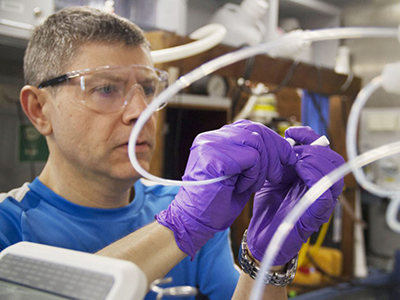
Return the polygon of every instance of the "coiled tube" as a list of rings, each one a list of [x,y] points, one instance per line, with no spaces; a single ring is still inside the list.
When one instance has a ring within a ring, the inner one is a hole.
[[[204,64],[187,74],[181,77],[150,103],[140,116],[137,121],[131,132],[128,145],[128,154],[132,165],[138,173],[149,180],[163,184],[174,185],[202,185],[220,181],[230,176],[224,176],[204,181],[184,181],[165,179],[152,175],[141,167],[136,157],[135,148],[136,142],[140,132],[143,127],[162,103],[167,103],[170,98],[189,85],[219,69],[249,57],[261,54],[276,54],[289,48],[293,51],[296,51],[303,48],[314,41],[348,38],[390,37],[397,38],[398,34],[397,29],[387,28],[335,28],[331,29],[326,29],[291,33],[287,34],[280,38],[269,42],[238,50],[216,58]]]

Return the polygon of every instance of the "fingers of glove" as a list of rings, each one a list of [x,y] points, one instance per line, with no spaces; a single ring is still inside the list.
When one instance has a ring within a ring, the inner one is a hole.
[[[328,221],[333,211],[335,205],[337,201],[333,201],[329,199],[318,199],[302,216],[295,224],[293,228],[290,232],[274,261],[274,265],[281,265],[285,264],[298,253],[301,247],[313,233],[318,231],[321,226]],[[276,232],[277,227],[273,225],[270,229],[276,228],[273,232]]]
[[[254,192],[260,188],[264,182],[263,175],[265,178],[265,171],[261,169],[259,161],[259,152],[254,148],[245,146],[229,147],[225,147],[218,143],[207,143],[209,144],[192,148],[183,178],[186,181],[195,181],[216,178],[225,175],[231,176],[218,184],[227,186],[236,187],[239,193],[245,190],[250,190]],[[234,151],[231,148],[239,148]]]
[[[295,141],[301,144],[308,145],[317,140],[320,136],[308,126],[292,126],[294,127],[289,127],[285,132],[285,138],[291,138]]]
[[[253,191],[259,190],[266,177],[276,182],[280,180],[282,167],[279,158],[279,154],[274,143],[267,143],[264,136],[258,132],[262,132],[261,125],[249,121],[227,125],[218,130],[204,133],[198,136],[195,140],[192,147],[192,151],[196,148],[203,148],[207,146],[213,147],[229,154],[226,159],[232,158],[239,164],[241,171],[247,170],[252,168],[248,174],[244,174],[240,179],[244,181],[243,186],[246,186],[249,180],[255,168],[254,164],[258,164],[259,178],[254,184]],[[257,151],[259,155],[248,155],[244,152],[246,148],[251,148]],[[293,157],[296,154],[292,153]]]
[[[279,252],[274,260],[274,265],[284,265],[290,261],[300,250],[303,244],[304,244],[314,231],[309,231],[307,232],[303,231],[299,232],[297,227],[295,226],[290,232],[288,236],[282,246]]]
[[[305,212],[301,219],[303,225],[308,225],[310,230],[317,231],[321,225],[327,222],[332,214],[336,205],[338,201],[336,198],[327,198],[329,199],[318,198]]]
[[[274,218],[269,225],[263,228],[256,234],[252,234],[250,226],[248,232],[248,247],[251,253],[257,260],[262,261],[265,252],[269,245],[272,238],[279,227],[282,221],[282,220],[278,218]],[[277,257],[274,261],[274,265],[282,265],[286,264],[289,260],[295,256],[301,247],[303,240],[297,233],[297,228],[293,227],[288,237],[279,251]]]
[[[309,164],[302,161],[299,161],[296,165],[296,170],[299,176],[309,188],[313,187],[324,175],[320,171]],[[342,186],[340,182],[336,183],[330,188],[323,193],[320,197],[323,198],[335,198],[337,197],[336,193],[340,190],[340,194],[342,190]],[[335,192],[335,195],[333,195],[333,192]]]
[[[279,182],[281,179],[282,169],[282,165],[294,165],[297,159],[289,143],[285,140],[279,135],[275,132],[262,124],[253,122],[246,120],[241,120],[232,124],[232,126],[253,132],[258,134],[261,138],[264,144],[264,148],[266,152],[266,156],[268,160],[267,176],[266,179],[272,182]],[[243,143],[254,146],[251,144],[253,140],[244,140]]]
[[[307,156],[310,157],[307,159],[314,159],[317,161],[321,158],[325,159],[331,162],[337,167],[338,167],[344,164],[345,162],[344,158],[339,154],[328,147],[327,147],[315,145],[308,146],[310,145],[306,145],[302,146],[297,146],[292,149],[297,153],[297,158],[300,160]]]
[[[252,163],[255,157],[247,157],[247,161],[242,157],[241,149],[248,147],[250,147],[258,151],[261,159],[260,164],[267,164],[268,160],[265,154],[266,147],[261,135],[257,132],[238,127],[234,124],[224,126],[220,129],[203,133],[197,136],[193,143],[192,148],[199,147],[206,145],[211,145],[219,149],[227,149],[228,151],[232,151],[231,158],[239,158],[244,164],[240,165],[242,169],[247,169]]]
[[[244,122],[246,120],[242,120],[235,123],[237,126],[245,128],[249,130],[258,132],[262,136],[264,141],[267,145],[268,149],[273,146],[278,150],[278,154],[280,161],[283,165],[294,165],[297,160],[295,155],[292,150],[292,148],[288,142],[284,138],[274,131],[266,126],[262,124],[248,121]]]
[[[311,187],[319,181],[323,177],[327,175],[337,168],[335,164],[328,160],[323,157],[319,157],[317,161],[314,157],[309,155],[305,155],[298,161],[295,167],[297,173],[300,178],[306,183],[308,187]],[[342,192],[344,184],[343,178],[333,183],[329,190],[332,194],[332,198],[337,198]]]
[[[264,227],[275,215],[282,203],[287,192],[262,193],[264,192],[262,191],[257,192],[254,198],[253,208],[253,212],[251,222],[259,224],[263,223]]]
[[[252,217],[249,227],[248,234],[248,243],[250,251],[257,259],[261,259],[270,240],[282,222],[293,209],[307,189],[306,185],[299,179],[294,183],[293,183],[290,189],[281,194],[275,193],[269,193],[268,198],[262,193],[263,189],[256,194],[254,208],[255,211],[261,211]],[[274,201],[270,211],[270,215],[263,214],[262,210],[267,210],[269,201],[265,201],[261,203],[260,207],[257,207],[256,199],[269,200],[271,197]],[[260,194],[261,198],[257,198]]]

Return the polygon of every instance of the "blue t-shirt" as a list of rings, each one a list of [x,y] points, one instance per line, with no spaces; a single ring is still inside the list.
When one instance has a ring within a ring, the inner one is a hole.
[[[37,177],[31,184],[26,183],[20,188],[13,190],[6,194],[0,194],[0,250],[20,241],[27,241],[86,252],[94,253],[112,243],[154,221],[155,214],[166,208],[173,199],[178,191],[178,187],[155,185],[145,185],[143,180],[138,180],[135,184],[135,198],[130,204],[122,208],[106,209],[86,207],[75,204],[58,195],[44,185]],[[197,254],[192,262],[188,256],[165,276],[173,278],[173,282],[165,287],[187,285],[198,287],[200,291],[211,299],[230,299],[236,286],[239,274],[234,265],[229,239],[229,230],[216,234]],[[145,299],[155,299],[155,294],[150,292]]]

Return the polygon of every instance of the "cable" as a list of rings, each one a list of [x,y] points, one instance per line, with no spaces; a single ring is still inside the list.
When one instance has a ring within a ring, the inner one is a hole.
[[[288,85],[290,81],[293,77],[296,71],[298,66],[299,66],[300,62],[299,60],[294,60],[290,68],[285,77],[281,82],[276,88],[270,91],[270,93],[277,94],[280,90]]]
[[[236,108],[241,94],[243,90],[243,84],[239,85],[236,80],[236,84],[237,90],[235,94],[232,99],[231,111],[230,115],[231,119],[231,123],[234,120]],[[245,64],[243,77],[244,82],[250,78],[252,72],[254,67],[255,57],[253,56],[247,59]]]

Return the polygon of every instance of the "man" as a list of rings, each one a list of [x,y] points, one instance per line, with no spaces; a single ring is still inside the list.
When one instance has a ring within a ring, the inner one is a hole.
[[[49,159],[39,177],[32,182],[3,196],[0,205],[0,249],[23,240],[109,256],[133,261],[146,273],[149,283],[168,274],[174,279],[172,285],[187,285],[198,286],[200,291],[211,299],[246,299],[254,281],[245,274],[239,275],[234,266],[228,238],[228,228],[240,213],[251,194],[263,188],[257,202],[266,206],[271,195],[270,185],[288,191],[299,175],[309,186],[329,170],[315,172],[313,165],[305,175],[295,168],[300,159],[286,141],[261,124],[241,121],[216,131],[200,135],[194,142],[184,177],[186,181],[207,179],[229,174],[225,181],[201,187],[181,187],[146,186],[130,163],[127,152],[129,135],[138,117],[148,104],[165,86],[166,74],[153,68],[148,44],[139,28],[124,19],[94,9],[81,7],[64,9],[54,14],[35,30],[27,49],[24,60],[25,87],[21,91],[21,104],[26,114],[40,133],[46,136],[50,154]],[[274,213],[280,215],[276,203],[285,203],[284,196],[274,199],[275,206],[272,215],[263,216],[264,207],[254,209],[261,219],[249,225],[249,256],[253,253],[256,260],[263,259],[258,253],[266,249],[274,220]],[[147,170],[154,148],[155,114],[145,125],[138,139],[135,150],[141,165]],[[290,136],[308,146],[317,135],[301,128]],[[276,270],[281,271],[298,250],[299,243],[296,238],[288,253],[276,265]],[[264,295],[273,299],[285,299],[285,288],[268,285]],[[318,149],[326,154],[330,171],[339,163],[331,163],[332,150]],[[311,157],[313,162],[319,155],[304,148],[304,162]],[[335,196],[330,195],[326,201],[333,204]],[[290,180],[282,180],[283,174],[290,174]],[[154,299],[154,294],[149,293],[146,299]],[[319,219],[311,228],[321,225]],[[254,238],[266,236],[260,240]]]

